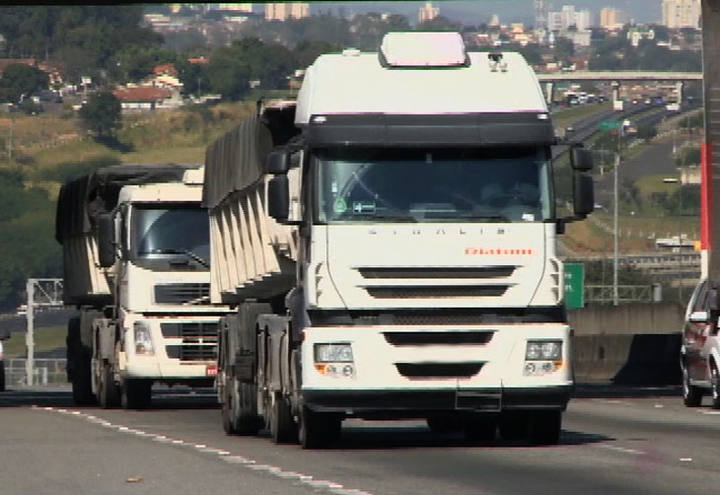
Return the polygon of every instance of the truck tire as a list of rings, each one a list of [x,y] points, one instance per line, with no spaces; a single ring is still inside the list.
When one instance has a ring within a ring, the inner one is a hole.
[[[561,411],[539,411],[531,413],[528,424],[530,442],[535,445],[555,445],[559,442],[561,430],[562,415]]]
[[[300,423],[298,431],[298,439],[300,444],[303,449],[315,449],[324,447],[331,443],[336,441],[340,436],[342,418],[335,415],[318,413],[312,411],[303,405],[300,416]]]
[[[684,363],[682,366],[682,377],[683,381],[682,383],[683,401],[685,406],[690,407],[697,407],[701,405],[703,393],[701,389],[692,385],[690,381],[689,370],[688,372],[687,367]]]
[[[283,398],[281,393],[275,391],[270,408],[270,431],[273,442],[277,444],[284,443],[288,443],[296,441],[298,433],[296,426],[291,413],[291,408],[287,401]]]
[[[426,418],[427,425],[434,434],[443,434],[462,430],[463,426],[456,417],[443,415],[439,415]]]
[[[151,402],[151,392],[152,382],[149,380],[129,379],[124,381],[120,388],[121,404],[123,409],[141,409],[149,407]]]
[[[0,392],[4,392],[6,389],[5,378],[5,374],[4,361],[0,361]]]
[[[224,431],[229,435],[244,435],[249,436],[256,435],[263,426],[263,422],[261,418],[254,414],[250,414],[247,407],[243,407],[243,404],[247,403],[248,395],[253,394],[252,400],[256,400],[254,393],[255,386],[247,383],[240,383],[234,378],[229,378],[225,388],[225,396],[222,407],[221,413]]]
[[[712,400],[711,405],[713,409],[720,409],[720,374],[717,366],[715,362],[711,362],[710,377],[711,375],[711,396]]]
[[[96,404],[96,398],[92,392],[91,371],[91,350],[82,344],[81,333],[81,321],[80,317],[73,317],[68,322],[68,331],[66,339],[67,376],[72,386],[72,395],[74,404],[78,406],[86,406]]]
[[[117,407],[120,403],[120,392],[118,386],[115,384],[111,365],[108,363],[103,363],[102,367],[99,371],[99,376],[97,381],[98,391],[98,401],[100,406],[105,409]]]

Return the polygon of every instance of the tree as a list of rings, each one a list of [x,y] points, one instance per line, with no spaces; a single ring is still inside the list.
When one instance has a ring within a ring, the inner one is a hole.
[[[27,97],[40,90],[48,88],[49,83],[49,79],[47,75],[35,67],[28,66],[23,64],[13,64],[6,68],[0,80],[0,97],[4,101],[14,103],[19,103],[22,95]]]
[[[110,92],[104,91],[90,95],[87,102],[80,110],[80,116],[87,128],[98,138],[114,137],[116,130],[121,126],[121,106],[120,101]]]
[[[641,125],[637,130],[637,137],[644,140],[645,142],[649,142],[657,136],[657,128],[652,125]]]
[[[555,42],[554,56],[556,61],[566,62],[569,61],[569,58],[574,56],[574,45],[571,39],[562,37],[558,37]]]

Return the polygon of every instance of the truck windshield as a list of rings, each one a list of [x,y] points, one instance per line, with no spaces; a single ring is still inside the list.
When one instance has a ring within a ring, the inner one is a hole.
[[[317,161],[317,188],[316,221],[320,223],[352,222],[537,222],[550,219],[554,215],[551,172],[548,149],[543,147],[523,148],[496,148],[454,149],[340,149],[319,151]]]
[[[155,261],[154,265],[170,263],[174,267],[187,266],[205,270],[209,268],[209,219],[207,211],[197,206],[181,205],[170,207],[166,204],[161,206],[138,205],[133,208],[132,219],[133,258],[137,260]]]

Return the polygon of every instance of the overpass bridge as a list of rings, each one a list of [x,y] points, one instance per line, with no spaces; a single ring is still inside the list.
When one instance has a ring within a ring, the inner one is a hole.
[[[538,80],[545,85],[545,97],[549,104],[552,100],[555,84],[560,82],[581,81],[611,81],[613,102],[619,100],[621,82],[658,81],[664,81],[675,82],[678,102],[682,102],[682,92],[684,83],[688,81],[703,81],[703,72],[681,72],[659,71],[575,71],[573,72],[543,73],[537,73]]]

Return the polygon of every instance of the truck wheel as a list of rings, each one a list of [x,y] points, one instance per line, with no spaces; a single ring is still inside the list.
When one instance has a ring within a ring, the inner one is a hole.
[[[702,401],[702,390],[699,388],[692,385],[690,381],[689,372],[686,365],[683,363],[682,370],[682,376],[683,380],[682,387],[684,405],[688,407],[699,407]]]
[[[103,363],[102,368],[99,373],[100,375],[98,381],[98,398],[100,406],[105,409],[115,407],[120,403],[119,391],[117,385],[115,384],[111,365],[108,363]]]
[[[235,386],[235,382],[231,379],[225,384],[224,395],[221,408],[221,413],[223,428],[226,434],[233,435],[239,433],[238,431],[235,411],[237,410],[237,400],[235,396],[237,392],[230,388]]]
[[[533,413],[530,417],[528,430],[530,442],[535,445],[553,445],[558,444],[561,431],[561,422],[562,416],[560,411],[539,411]]]
[[[275,393],[270,408],[270,431],[272,440],[275,444],[294,442],[297,437],[297,431],[295,423],[292,416],[290,406],[280,393]]]
[[[467,421],[464,431],[466,439],[471,442],[475,443],[488,444],[494,442],[496,436],[497,422],[495,418],[472,418]]]
[[[5,379],[5,375],[4,362],[0,360],[0,392],[4,392],[6,389]]]
[[[75,355],[72,374],[72,391],[73,401],[75,405],[82,406],[92,405],[96,404],[96,398],[92,392],[91,377],[91,359],[87,356],[81,355],[76,357]]]
[[[149,407],[151,400],[151,392],[152,382],[148,380],[142,380],[131,379],[125,380],[121,387],[121,404],[123,409],[140,409]]]
[[[527,415],[515,412],[516,413],[506,413],[501,416],[499,424],[499,434],[502,439],[508,441],[516,441],[527,437],[528,423]]]
[[[717,367],[714,361],[711,365],[711,389],[712,405],[711,403],[713,409],[720,409],[720,374]]]

